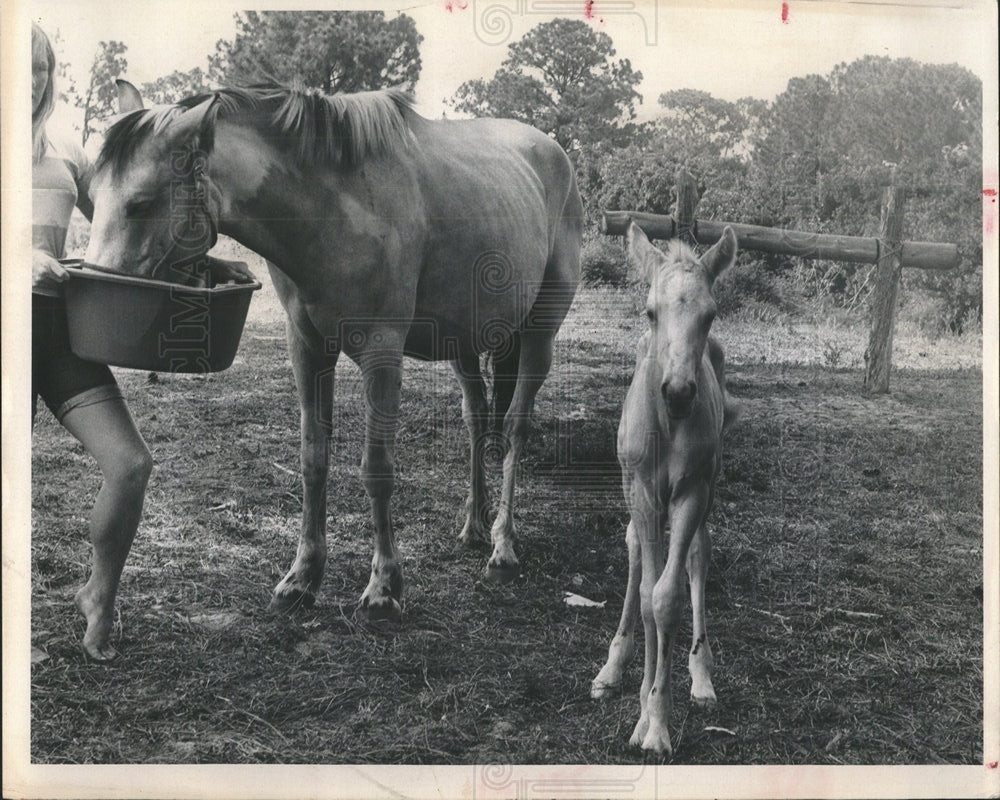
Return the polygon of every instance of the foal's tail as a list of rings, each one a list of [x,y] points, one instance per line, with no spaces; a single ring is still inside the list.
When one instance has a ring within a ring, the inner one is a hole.
[[[714,338],[709,335],[707,344],[710,360],[716,374],[717,380],[723,395],[724,407],[723,430],[724,432],[734,425],[742,414],[742,406],[731,398],[727,392],[725,378],[725,360],[724,351],[720,343]]]
[[[505,416],[510,407],[517,381],[520,352],[520,336],[519,332],[514,332],[510,340],[500,349],[493,352],[493,360],[494,374],[492,407],[493,411],[491,429],[496,434],[502,434]]]

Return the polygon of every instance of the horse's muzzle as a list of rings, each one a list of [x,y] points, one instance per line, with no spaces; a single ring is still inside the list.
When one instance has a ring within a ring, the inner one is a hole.
[[[664,382],[661,386],[661,393],[666,404],[668,414],[671,418],[680,419],[688,417],[691,413],[697,393],[697,385],[693,380],[682,383]]]

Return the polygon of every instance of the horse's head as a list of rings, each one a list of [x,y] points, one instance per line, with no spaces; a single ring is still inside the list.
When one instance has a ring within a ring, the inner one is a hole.
[[[94,213],[85,261],[97,267],[143,277],[153,277],[174,282],[190,282],[191,268],[213,246],[217,235],[218,205],[216,194],[207,176],[207,160],[212,144],[214,96],[191,107],[175,106],[146,110],[136,88],[123,80],[118,82],[120,118],[108,129],[91,184]]]
[[[657,360],[662,374],[661,393],[670,417],[683,418],[690,414],[697,394],[697,376],[710,328],[716,313],[716,305],[711,292],[714,280],[736,260],[737,240],[731,228],[726,228],[721,239],[699,259],[692,249],[679,242],[671,242],[666,254],[652,246],[641,229],[633,222],[626,233],[630,256],[651,284],[646,306],[651,332],[650,356]]]

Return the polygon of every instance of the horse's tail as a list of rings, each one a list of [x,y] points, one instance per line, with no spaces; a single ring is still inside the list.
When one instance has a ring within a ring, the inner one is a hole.
[[[742,414],[742,406],[730,397],[726,389],[725,372],[725,360],[724,351],[720,343],[713,337],[709,335],[707,345],[710,360],[716,375],[719,386],[722,392],[724,405],[723,428],[724,432],[733,426],[738,420]]]
[[[492,429],[495,434],[500,434],[503,430],[504,419],[511,404],[518,377],[518,368],[520,352],[520,336],[519,332],[514,332],[510,340],[499,349],[493,352],[493,361],[494,373],[492,407],[493,411],[492,422]]]

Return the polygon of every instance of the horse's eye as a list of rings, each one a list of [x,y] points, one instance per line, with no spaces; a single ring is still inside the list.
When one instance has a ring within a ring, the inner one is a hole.
[[[655,310],[651,308],[646,308],[646,315],[651,324],[656,321],[656,315]]]

